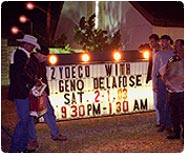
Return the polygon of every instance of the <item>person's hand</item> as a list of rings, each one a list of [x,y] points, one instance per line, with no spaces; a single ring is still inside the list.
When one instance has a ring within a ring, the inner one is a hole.
[[[166,81],[167,77],[165,73],[161,78],[165,83]]]
[[[158,93],[158,89],[154,87],[153,90],[155,93]]]
[[[40,87],[42,84],[42,78],[38,79],[37,80],[37,81],[35,85],[35,86]]]

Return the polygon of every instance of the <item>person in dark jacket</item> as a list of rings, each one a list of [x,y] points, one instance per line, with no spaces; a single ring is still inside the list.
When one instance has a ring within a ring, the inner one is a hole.
[[[10,84],[8,94],[8,99],[15,102],[16,107],[16,111],[18,116],[18,122],[14,131],[14,133],[12,139],[10,150],[11,153],[16,153],[23,152],[26,150],[28,139],[28,128],[30,121],[29,111],[30,113],[29,93],[30,89],[35,83],[36,82],[32,81],[26,72],[26,67],[28,62],[30,58],[31,52],[32,52],[34,48],[36,48],[40,49],[40,47],[38,43],[37,42],[37,38],[34,37],[30,35],[24,35],[23,39],[17,39],[17,41],[21,43],[20,46],[11,53],[10,68],[9,74],[10,80]]]
[[[41,81],[47,85],[45,90],[46,94],[46,105],[47,111],[43,116],[44,120],[48,125],[50,129],[51,133],[51,138],[54,140],[64,141],[68,139],[67,138],[61,134],[58,127],[56,123],[56,117],[54,113],[54,110],[48,97],[49,95],[49,88],[46,73],[46,65],[47,55],[49,54],[49,50],[48,47],[44,46],[41,46],[41,50],[36,50],[38,51],[32,54],[30,59],[29,66],[28,66],[31,70],[31,72],[30,72],[34,78],[41,79]],[[32,126],[32,124],[30,129],[29,127],[29,135],[28,150],[30,150],[35,151],[35,150],[38,146],[37,138],[36,135],[35,126]],[[30,71],[29,69],[28,71]]]

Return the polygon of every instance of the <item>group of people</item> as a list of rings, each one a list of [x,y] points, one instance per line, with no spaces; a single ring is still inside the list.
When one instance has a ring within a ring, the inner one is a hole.
[[[18,118],[18,122],[14,131],[10,148],[10,152],[15,153],[30,151],[34,151],[38,146],[35,128],[34,116],[30,116],[30,100],[29,95],[33,86],[40,82],[40,80],[47,85],[45,90],[46,94],[46,108],[47,110],[43,117],[50,129],[51,133],[51,139],[56,140],[64,141],[68,139],[61,134],[56,123],[56,117],[54,114],[54,110],[49,100],[49,90],[46,75],[46,68],[45,64],[49,51],[48,47],[45,44],[40,46],[39,40],[35,37],[31,35],[23,35],[25,36],[21,39],[16,40],[21,43],[18,48],[11,53],[10,68],[10,85],[8,95],[8,99],[14,101]],[[156,34],[152,34],[149,38],[149,43],[152,53],[148,69],[147,82],[152,79],[152,83],[154,98],[154,105],[156,112],[156,125],[158,128],[158,132],[162,132],[165,130],[169,131],[168,139],[177,139],[184,138],[184,39],[177,39],[174,43],[170,36],[164,35],[160,37]]]
[[[59,129],[56,123],[56,117],[54,113],[54,110],[52,106],[48,97],[49,95],[49,90],[47,82],[46,73],[46,67],[45,63],[50,50],[48,48],[45,44],[40,46],[39,40],[35,37],[31,35],[24,35],[23,39],[16,39],[20,43],[17,49],[16,49],[11,53],[10,68],[10,74],[9,72],[10,80],[10,84],[8,94],[8,99],[13,100],[16,106],[16,110],[18,117],[18,122],[15,128],[11,143],[10,153],[14,153],[29,152],[34,151],[38,146],[35,128],[35,123],[34,116],[30,116],[30,100],[29,95],[31,91],[32,87],[41,82],[47,84],[45,91],[46,94],[45,101],[47,111],[43,116],[44,120],[48,125],[50,129],[52,139],[55,140],[64,141],[68,139],[61,134]]]
[[[163,35],[159,38],[158,34],[153,34],[149,36],[149,45],[151,49],[151,56],[149,60],[148,73],[146,83],[150,80],[152,80],[153,98],[154,106],[156,114],[156,127],[158,127],[158,132],[162,132],[166,130],[168,134],[167,135],[167,139],[184,139],[184,39],[177,39],[174,43],[169,35]]]

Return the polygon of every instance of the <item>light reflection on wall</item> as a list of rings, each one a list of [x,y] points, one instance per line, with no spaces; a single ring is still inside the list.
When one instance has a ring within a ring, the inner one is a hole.
[[[75,25],[78,25],[79,21],[80,21],[81,17],[87,15],[87,2],[83,1],[76,1],[78,2],[70,1],[64,1],[64,2],[60,17],[56,31],[55,35],[55,39],[59,38],[63,32],[67,37],[67,41],[72,47],[74,46],[73,42],[74,30]]]
[[[105,18],[105,26],[107,30],[111,32],[115,32],[120,29],[121,33],[121,40],[122,50],[136,50],[138,47],[142,42],[146,42],[148,37],[152,31],[152,25],[127,1],[108,1],[107,3],[106,1]]]
[[[96,16],[95,23],[95,27],[97,30],[98,26],[98,22],[99,10],[99,3],[101,3],[97,0],[96,2],[95,0],[95,12]]]

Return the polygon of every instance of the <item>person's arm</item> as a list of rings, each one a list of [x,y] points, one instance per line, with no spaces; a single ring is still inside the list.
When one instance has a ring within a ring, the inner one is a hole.
[[[152,65],[153,67],[152,62],[152,51],[151,54],[149,58],[148,71],[147,71],[146,84],[152,79],[151,75],[152,71]]]
[[[24,82],[27,88],[30,90],[37,81],[35,78],[34,74],[29,70],[34,68],[36,68],[31,66],[33,65],[29,65],[30,58],[27,58],[26,54],[22,52],[18,51],[20,52],[15,53],[14,60],[14,61],[16,64],[17,71],[20,76]]]
[[[157,74],[159,70],[160,64],[160,55],[158,52],[155,57],[155,58],[152,69],[152,87],[154,92],[157,92],[158,91],[157,84]]]

